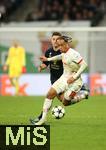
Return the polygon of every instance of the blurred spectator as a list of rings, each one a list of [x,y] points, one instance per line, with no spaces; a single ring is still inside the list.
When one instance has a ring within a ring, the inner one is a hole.
[[[59,2],[55,0],[56,1],[53,1],[51,13],[51,20],[58,20],[59,18],[59,9],[58,9],[60,5],[59,6]]]
[[[92,10],[88,11],[88,19],[91,20],[93,19],[95,15],[94,11],[90,11]]]
[[[89,21],[95,20],[95,22],[94,24],[96,25],[102,17],[104,12],[105,12],[104,5],[105,1],[103,0],[66,0],[38,0],[37,5],[38,3],[37,10],[33,8],[32,11],[26,12],[27,14],[25,21],[43,21],[41,20],[50,21],[54,20],[57,21],[74,20],[91,20]],[[15,12],[17,8],[20,8],[22,2],[26,3],[26,0],[0,0],[0,20],[5,20],[7,19],[9,15],[13,14],[14,10]]]
[[[37,20],[39,15],[39,11],[38,10],[34,10],[30,12],[29,13],[27,16],[26,21],[33,21]]]
[[[70,20],[69,13],[67,12],[65,12],[63,16],[63,20],[65,21],[69,21]]]
[[[46,9],[44,13],[44,19],[47,20],[51,20],[51,13],[52,9],[50,5],[48,4],[46,7]]]
[[[42,16],[42,20],[54,20],[59,21],[76,20],[91,20],[91,22],[96,15],[97,17],[96,21],[98,18],[98,20],[101,19],[98,14],[102,13],[101,12],[101,6],[103,2],[103,0],[84,0],[86,1],[80,0],[53,0],[55,1],[49,0],[40,0],[39,3],[39,7],[38,7],[41,12],[42,8],[44,10]]]
[[[83,20],[83,17],[81,12],[79,11],[77,11],[75,15],[75,20]]]
[[[0,0],[0,12],[1,16],[0,14],[1,18],[0,16],[0,21],[7,21],[8,20],[8,16],[14,12],[12,11],[16,11],[16,10],[24,0]]]
[[[4,5],[0,5],[0,12],[2,15],[6,13],[6,7]]]
[[[89,11],[87,9],[83,9],[82,14],[83,12],[82,17],[83,15],[83,20],[88,20],[88,15]]]

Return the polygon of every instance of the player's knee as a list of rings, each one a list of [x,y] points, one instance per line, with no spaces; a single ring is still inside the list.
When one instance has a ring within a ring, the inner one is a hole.
[[[77,93],[72,91],[71,93],[69,92],[64,93],[64,98],[63,102],[62,102],[64,106],[68,106],[72,104],[72,100],[75,96],[76,94]]]
[[[48,92],[46,97],[49,99],[54,99],[56,97],[57,93],[55,90],[56,89],[51,88]]]
[[[70,92],[66,92],[64,95],[64,99],[69,100],[73,99],[75,97],[76,93],[77,92],[72,91],[70,94]]]
[[[61,93],[57,95],[57,98],[62,102],[64,99],[64,93]]]

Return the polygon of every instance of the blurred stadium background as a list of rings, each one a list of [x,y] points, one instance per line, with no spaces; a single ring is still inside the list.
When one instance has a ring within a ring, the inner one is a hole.
[[[104,0],[53,0],[0,0],[0,104],[0,120],[1,124],[29,124],[27,119],[31,116],[37,115],[41,109],[44,97],[47,91],[50,86],[49,74],[49,70],[43,71],[42,73],[38,73],[37,67],[40,65],[39,56],[43,54],[50,44],[49,39],[53,31],[59,31],[67,35],[72,36],[73,41],[71,46],[80,52],[87,62],[89,66],[88,70],[83,73],[83,77],[84,83],[87,83],[90,89],[91,101],[84,103],[76,105],[70,109],[66,107],[66,110],[70,115],[59,122],[55,121],[49,116],[50,122],[53,126],[51,130],[51,146],[52,150],[56,149],[61,150],[67,145],[72,147],[73,150],[83,149],[87,149],[96,150],[104,150],[106,146],[105,142],[106,140],[105,136],[106,114],[106,108],[105,110],[106,102],[106,35],[106,1]],[[25,49],[26,51],[26,62],[27,72],[20,77],[20,93],[21,97],[14,96],[15,89],[11,85],[7,73],[4,73],[2,68],[5,62],[7,56],[8,50],[11,45],[13,40],[18,40]],[[62,144],[61,140],[62,134],[60,129],[64,130],[63,135],[67,131],[67,135],[63,137],[64,141]],[[56,131],[59,135],[56,137],[56,141],[53,138]],[[71,127],[70,131],[66,130],[65,125],[69,130],[69,123]],[[57,142],[57,146],[53,143]],[[68,142],[70,138],[70,144]],[[75,132],[77,134],[74,136]],[[79,142],[81,139],[81,143]],[[100,140],[101,142],[99,146]]]
[[[105,57],[106,51],[105,53],[106,41],[106,27],[105,29],[106,21],[106,13],[105,9],[106,3],[105,1],[95,0],[84,0],[86,1],[78,0],[75,1],[71,0],[53,0],[55,1],[49,0],[30,0],[32,1],[26,0],[1,0],[0,3],[0,74],[1,72],[0,79],[0,95],[14,95],[14,90],[11,86],[8,81],[8,76],[3,74],[2,67],[5,61],[7,55],[8,49],[11,45],[13,40],[18,40],[21,44],[26,49],[27,69],[27,74],[23,75],[20,79],[20,84],[24,87],[22,95],[45,95],[46,91],[50,85],[49,79],[49,75],[45,72],[39,75],[37,71],[37,66],[40,64],[39,57],[46,50],[50,44],[49,38],[50,38],[52,32],[56,30],[64,33],[65,34],[73,37],[72,47],[79,51],[89,64],[89,69],[85,72],[84,77],[84,81],[90,86],[91,95],[98,94],[106,94],[106,77],[105,73],[106,73],[105,67],[106,61]],[[39,81],[37,88],[35,85],[36,81]],[[42,79],[43,81],[43,85],[41,90]]]
[[[66,35],[72,36],[73,37],[73,41],[71,45],[74,48],[80,52],[87,62],[89,66],[88,71],[87,69],[83,75],[84,82],[88,84],[90,88],[90,94],[93,95],[106,94],[106,72],[105,67],[106,61],[105,57],[106,37],[106,28],[102,28],[78,27],[70,27],[71,25],[68,27],[62,28],[64,27],[49,27],[51,28],[45,27],[35,27],[30,25],[30,27],[26,27],[26,24],[23,23],[24,27],[14,27],[10,25],[6,25],[6,27],[5,28],[1,27],[0,30],[0,74],[1,72],[0,80],[1,90],[0,94],[3,95],[14,95],[14,88],[10,85],[8,77],[8,75],[4,74],[2,69],[7,57],[9,47],[10,47],[13,41],[14,40],[18,40],[23,47],[24,45],[24,47],[26,51],[26,61],[27,73],[22,75],[20,78],[20,86],[24,87],[22,95],[34,95],[36,96],[41,95],[45,95],[47,91],[47,90],[50,86],[49,74],[48,72],[49,70],[43,72],[39,74],[37,68],[40,64],[40,62],[39,58],[45,51],[50,45],[50,41],[49,40],[51,36],[51,32],[54,31],[59,31]],[[73,22],[73,25],[76,24],[76,22]],[[18,25],[15,22],[14,25]],[[37,86],[34,86],[36,82]],[[78,25],[80,23],[78,22],[77,22]],[[81,26],[81,21],[80,24]]]

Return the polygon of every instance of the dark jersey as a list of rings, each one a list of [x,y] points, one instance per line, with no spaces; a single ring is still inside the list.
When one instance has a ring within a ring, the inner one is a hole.
[[[47,67],[49,64],[50,70],[50,76],[51,84],[53,84],[56,80],[60,78],[60,77],[63,73],[63,64],[61,60],[54,60],[56,61],[51,61],[43,62]],[[49,58],[57,55],[61,54],[60,50],[56,51],[54,51],[52,47],[48,49],[45,53],[45,57]]]

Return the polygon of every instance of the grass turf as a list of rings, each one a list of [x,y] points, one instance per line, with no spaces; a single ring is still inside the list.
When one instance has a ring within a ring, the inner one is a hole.
[[[68,149],[75,150],[105,150],[106,146],[106,96],[98,96],[94,97],[90,97],[89,100],[85,100],[79,103],[72,106],[65,107],[66,113],[63,119],[57,120],[52,117],[50,113],[49,112],[48,119],[48,124],[50,124],[51,130],[50,136],[51,140],[51,142],[50,146],[51,150],[70,150]],[[33,117],[38,115],[42,108],[43,102],[44,97],[17,97],[13,96],[15,97],[0,97],[0,124],[22,124],[29,125],[29,117]],[[54,105],[60,105],[60,101],[59,103],[56,99],[53,104]]]

